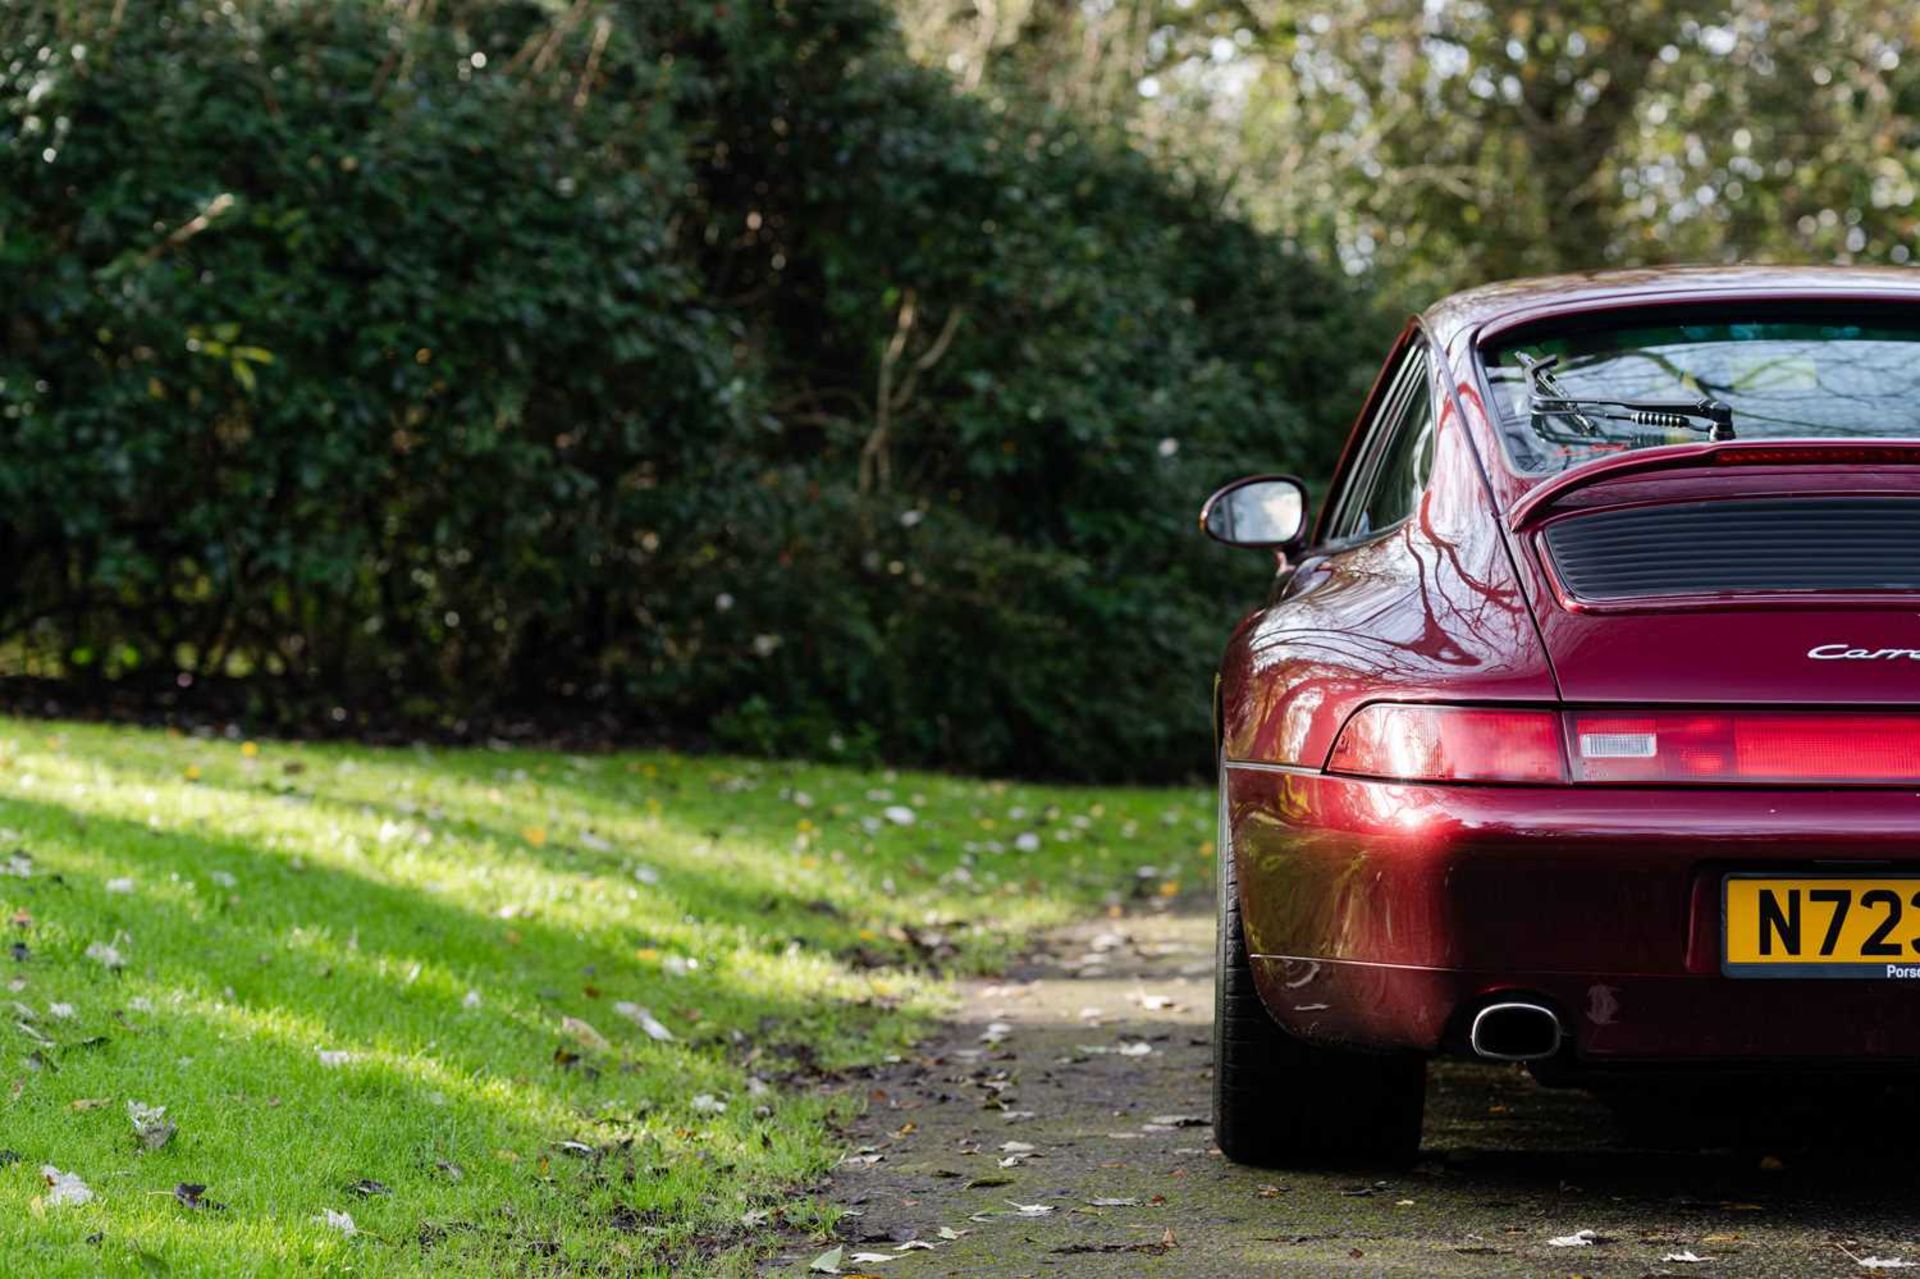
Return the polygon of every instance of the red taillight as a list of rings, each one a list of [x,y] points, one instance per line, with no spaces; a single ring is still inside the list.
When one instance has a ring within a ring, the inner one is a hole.
[[[1581,782],[1738,783],[1920,783],[1920,717],[1858,712],[1671,712],[1624,714],[1573,713],[1573,778]]]
[[[1375,703],[1358,710],[1342,730],[1326,763],[1329,772],[1382,779],[1420,781],[1481,781],[1562,784],[1566,777],[1560,717],[1551,711]]]
[[[1724,711],[1567,712],[1541,710],[1374,703],[1355,713],[1339,734],[1325,766],[1330,773],[1385,780],[1530,783],[1855,785],[1892,784],[1920,786],[1920,714],[1860,712]]]
[[[1719,465],[1797,465],[1808,466],[1831,465],[1889,465],[1912,464],[1920,458],[1911,447],[1860,445],[1809,446],[1804,444],[1775,447],[1743,443],[1732,447],[1715,450],[1711,455],[1712,462]]]

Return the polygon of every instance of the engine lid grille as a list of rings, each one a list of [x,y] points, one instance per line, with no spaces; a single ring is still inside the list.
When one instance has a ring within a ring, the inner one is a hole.
[[[1901,497],[1779,498],[1703,501],[1600,511],[1554,521],[1543,534],[1557,576],[1575,598],[1596,601],[1722,593],[1920,591],[1920,499]]]

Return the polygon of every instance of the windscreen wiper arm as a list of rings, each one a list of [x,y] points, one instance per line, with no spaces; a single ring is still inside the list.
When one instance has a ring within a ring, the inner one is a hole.
[[[1733,410],[1729,405],[1706,396],[1696,401],[1676,400],[1628,400],[1569,396],[1551,371],[1560,358],[1556,355],[1542,359],[1516,354],[1528,376],[1530,386],[1529,409],[1536,416],[1567,418],[1586,434],[1596,436],[1605,434],[1600,422],[1614,422],[1643,427],[1705,431],[1710,441],[1734,440]]]

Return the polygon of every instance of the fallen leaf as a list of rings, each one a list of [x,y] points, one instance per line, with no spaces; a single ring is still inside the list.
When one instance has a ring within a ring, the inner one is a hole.
[[[1087,1201],[1089,1206],[1106,1208],[1111,1207],[1128,1207],[1139,1206],[1141,1202],[1138,1198],[1130,1197],[1114,1197],[1112,1198],[1094,1198]]]
[[[1009,1200],[1009,1205],[1014,1208],[1017,1215],[1025,1217],[1035,1217],[1051,1214],[1054,1210],[1053,1205],[1037,1204],[1023,1204]]]
[[[129,1099],[126,1104],[127,1113],[137,1141],[145,1150],[154,1151],[163,1148],[177,1132],[176,1125],[166,1119],[166,1106],[153,1106]]]
[[[1547,1241],[1549,1246],[1558,1247],[1584,1247],[1591,1246],[1600,1240],[1595,1231],[1584,1229],[1569,1235],[1551,1238]]]
[[[353,1236],[359,1233],[353,1219],[350,1214],[329,1209],[324,1209],[321,1213],[314,1215],[312,1219],[315,1223],[322,1224],[346,1236]]]
[[[48,1206],[82,1206],[92,1201],[95,1196],[91,1188],[75,1173],[61,1171],[49,1163],[41,1167],[40,1173],[50,1190],[44,1199]]]
[[[226,1209],[226,1204],[204,1198],[208,1186],[198,1183],[183,1183],[176,1184],[173,1190],[173,1196],[186,1209],[198,1211],[202,1210],[221,1211]]]
[[[839,1274],[844,1252],[843,1247],[836,1247],[812,1259],[808,1272],[831,1274]]]
[[[666,1026],[656,1019],[649,1009],[628,1001],[618,1001],[613,1006],[616,1012],[636,1024],[652,1039],[664,1042],[671,1041],[675,1038],[672,1033]]]
[[[1667,1254],[1661,1257],[1661,1262],[1668,1263],[1694,1264],[1707,1262],[1712,1259],[1696,1255],[1690,1250]]]
[[[612,1045],[598,1030],[584,1020],[570,1016],[562,1017],[561,1028],[583,1046],[595,1051],[609,1051]]]

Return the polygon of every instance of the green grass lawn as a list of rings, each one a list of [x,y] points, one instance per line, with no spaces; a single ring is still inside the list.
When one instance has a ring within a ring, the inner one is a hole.
[[[1052,788],[716,758],[310,746],[0,719],[0,905],[8,945],[0,1105],[0,1273],[38,1276],[743,1272],[777,1226],[824,1227],[829,1211],[806,1188],[840,1156],[829,1122],[852,1101],[817,1088],[822,1076],[903,1051],[943,1004],[946,974],[991,968],[1029,931],[1127,895],[1193,886],[1210,872],[1211,800],[1204,792]],[[51,1184],[45,1166],[79,1177],[92,1199]],[[140,1137],[130,1105],[166,1108]]]

